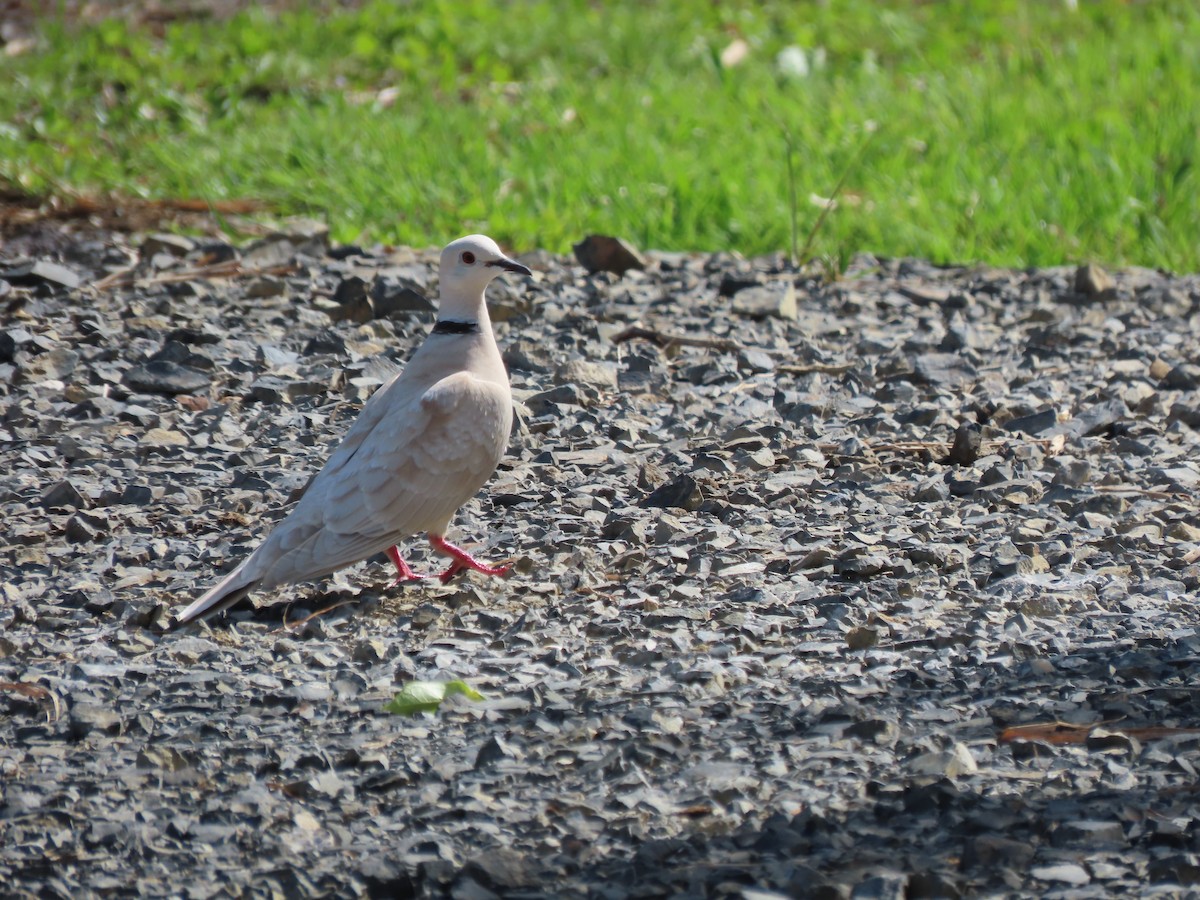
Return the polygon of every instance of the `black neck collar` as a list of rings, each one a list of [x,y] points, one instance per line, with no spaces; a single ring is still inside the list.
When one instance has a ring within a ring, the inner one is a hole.
[[[468,321],[438,320],[435,324],[432,330],[431,334],[452,334],[456,335],[469,334],[476,334],[482,332],[478,322]]]

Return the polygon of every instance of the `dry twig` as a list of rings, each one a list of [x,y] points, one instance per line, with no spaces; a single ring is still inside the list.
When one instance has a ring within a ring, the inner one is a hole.
[[[1002,743],[1024,740],[1035,740],[1058,745],[1086,743],[1089,736],[1098,729],[1103,729],[1142,741],[1155,740],[1178,735],[1200,734],[1200,728],[1188,728],[1161,726],[1118,728],[1107,728],[1111,723],[1102,722],[1080,725],[1059,721],[1045,723],[1034,723],[1009,727],[1000,732],[998,740]]]
[[[273,634],[288,630],[294,630],[302,627],[310,621],[343,606],[354,604],[355,600],[343,600],[319,610],[316,611],[300,620],[293,622],[288,622],[285,615],[284,623],[280,628],[276,629],[271,632]]]
[[[226,278],[290,274],[296,271],[296,265],[289,264],[247,269],[239,261],[229,260],[218,263],[139,279],[136,275],[136,266],[113,273],[93,283],[91,287],[101,290],[136,284],[144,286],[167,283],[184,282],[200,278]]]
[[[727,351],[737,351],[743,348],[734,340],[723,338],[703,338],[664,332],[640,326],[630,326],[612,338],[614,343],[620,343],[630,340],[647,340],[662,348],[673,345],[703,347]]]
[[[852,363],[814,363],[812,364],[784,364],[776,367],[776,371],[780,373],[801,375],[814,373],[835,374],[842,374],[849,371],[854,367]]]
[[[48,708],[47,712],[47,720],[51,723],[61,717],[61,704],[56,694],[46,688],[39,685],[5,681],[0,683],[0,690],[8,690],[22,695],[31,699],[43,701],[49,700],[53,711],[53,716]]]

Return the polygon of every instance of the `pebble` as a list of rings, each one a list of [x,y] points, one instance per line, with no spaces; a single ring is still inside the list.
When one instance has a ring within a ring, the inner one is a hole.
[[[746,317],[758,319],[772,317],[793,321],[798,318],[798,310],[795,286],[791,281],[767,285],[747,287],[733,295],[731,307],[733,312]]]
[[[124,383],[136,392],[151,394],[164,394],[169,395],[197,393],[206,389],[210,383],[210,377],[201,371],[166,360],[152,360],[127,370],[123,379]]]
[[[370,297],[376,317],[389,317],[395,315],[432,315],[435,311],[435,304],[428,298],[420,285],[408,278],[378,274],[373,280],[370,290]]]
[[[1059,863],[1051,865],[1041,866],[1032,868],[1030,874],[1035,878],[1043,881],[1060,882],[1075,885],[1085,885],[1091,882],[1091,877],[1083,867],[1074,863]]]
[[[142,242],[140,249],[141,259],[149,259],[159,254],[165,254],[175,257],[184,257],[196,249],[196,242],[187,236],[171,233],[160,232],[146,236]]]
[[[82,283],[82,278],[77,272],[59,263],[47,260],[35,260],[0,270],[0,278],[11,286],[30,286],[44,283],[69,289],[74,289]]]
[[[575,256],[580,265],[590,273],[609,272],[621,275],[633,269],[641,270],[646,268],[645,261],[633,246],[619,238],[603,235],[594,234],[588,236],[573,246]]]
[[[1091,297],[1108,295],[1115,291],[1115,283],[1110,275],[1102,268],[1094,263],[1087,263],[1077,268],[1074,279],[1074,288],[1076,293]]]

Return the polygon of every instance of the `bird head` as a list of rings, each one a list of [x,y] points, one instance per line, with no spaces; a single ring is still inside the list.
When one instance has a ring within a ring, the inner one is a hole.
[[[475,319],[487,285],[496,277],[506,271],[526,275],[531,275],[530,269],[506,256],[492,239],[483,235],[468,235],[447,245],[441,254],[440,271],[441,317],[453,319]]]

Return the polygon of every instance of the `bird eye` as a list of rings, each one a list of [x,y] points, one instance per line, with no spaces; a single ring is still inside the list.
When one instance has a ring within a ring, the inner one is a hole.
[[[464,251],[461,256],[461,261],[467,265],[471,265],[475,263],[476,259],[475,255],[469,251]]]

